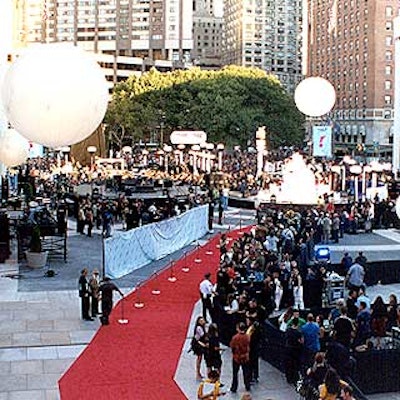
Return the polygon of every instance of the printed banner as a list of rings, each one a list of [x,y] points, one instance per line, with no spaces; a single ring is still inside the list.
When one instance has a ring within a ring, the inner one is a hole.
[[[328,158],[332,157],[332,126],[313,126],[313,156],[316,157],[328,157]]]

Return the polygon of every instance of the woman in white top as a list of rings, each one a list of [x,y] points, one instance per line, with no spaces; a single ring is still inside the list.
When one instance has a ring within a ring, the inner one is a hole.
[[[239,309],[239,305],[238,301],[234,295],[235,294],[230,293],[227,298],[227,305],[225,306],[225,310],[228,314],[232,314],[236,313]]]
[[[296,269],[296,267],[292,269],[292,274],[290,279],[293,290],[294,303],[294,307],[303,310],[304,308],[303,291],[302,278],[297,267]]]

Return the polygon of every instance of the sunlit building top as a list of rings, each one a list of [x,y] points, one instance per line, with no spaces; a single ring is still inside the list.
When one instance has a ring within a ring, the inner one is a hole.
[[[264,0],[226,0],[224,4],[224,19],[225,23],[223,60],[223,64],[234,64],[252,67],[258,67],[277,76],[284,87],[293,93],[297,83],[302,79],[302,14],[303,10],[301,1],[285,0],[268,1]]]

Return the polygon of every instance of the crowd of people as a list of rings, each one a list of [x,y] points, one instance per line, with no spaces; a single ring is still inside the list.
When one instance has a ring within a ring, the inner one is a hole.
[[[13,182],[18,175],[20,192],[26,193],[31,192],[35,197],[49,198],[54,210],[59,201],[68,197],[76,202],[73,214],[77,220],[77,231],[82,234],[87,226],[87,236],[91,236],[93,227],[102,228],[104,234],[109,237],[113,221],[120,222],[127,230],[151,222],[158,221],[179,214],[187,208],[212,201],[215,207],[222,200],[222,210],[226,210],[229,193],[240,193],[245,197],[257,194],[260,189],[264,189],[272,184],[282,185],[282,168],[297,149],[283,147],[269,153],[265,168],[261,175],[257,175],[257,165],[254,151],[236,149],[223,152],[221,165],[217,167],[217,162],[207,171],[193,167],[193,155],[189,150],[183,151],[181,155],[170,153],[168,160],[166,155],[159,151],[147,152],[146,157],[141,148],[137,147],[131,152],[114,152],[115,160],[123,160],[126,168],[118,170],[107,164],[93,162],[89,165],[84,166],[69,156],[61,158],[53,152],[44,157],[28,160],[27,164],[19,168],[18,174],[13,174]],[[321,237],[324,242],[332,241],[337,242],[344,232],[357,233],[361,228],[369,232],[374,228],[387,228],[396,226],[398,220],[393,201],[376,195],[373,199],[335,204],[331,195],[339,192],[343,189],[343,183],[337,174],[332,174],[331,168],[335,165],[335,161],[315,159],[305,154],[301,154],[310,170],[314,173],[316,184],[329,186],[332,194],[320,197],[319,212],[325,211],[315,229],[321,230]],[[162,202],[140,200],[140,198],[128,201],[129,195],[121,182],[129,180],[136,188],[168,182],[174,186],[184,185],[189,188],[185,206],[169,197]],[[390,182],[390,172],[381,172],[381,179],[368,172],[366,177],[367,187],[374,179],[378,182]],[[354,194],[354,180],[351,174],[346,174],[345,192],[349,195]],[[76,195],[76,187],[87,183],[92,189],[92,195]],[[101,188],[101,194],[95,191]]]
[[[208,381],[203,381],[199,388],[198,399],[213,399],[224,393],[219,380],[222,368],[222,340],[232,348],[232,380],[229,391],[236,393],[239,386],[239,371],[242,370],[247,399],[252,386],[260,380],[258,362],[260,354],[263,322],[268,318],[275,317],[276,328],[285,334],[286,376],[289,383],[296,384],[301,380],[305,383],[302,388],[310,399],[352,399],[352,389],[348,383],[354,366],[352,352],[384,347],[384,338],[393,326],[400,326],[400,313],[397,298],[393,293],[386,304],[380,296],[372,302],[366,294],[364,283],[366,260],[362,253],[353,261],[348,253],[344,255],[339,272],[347,277],[348,297],[339,300],[327,316],[322,312],[328,305],[325,292],[327,280],[332,272],[329,265],[315,260],[315,244],[338,243],[345,233],[357,233],[361,227],[367,231],[395,226],[396,220],[394,203],[389,199],[376,198],[362,202],[354,201],[338,206],[326,195],[318,207],[310,208],[273,207],[259,214],[259,227],[231,244],[224,233],[220,241],[221,262],[214,282],[208,273],[199,286],[203,309],[202,315],[197,318],[193,334],[192,349],[196,357],[196,377],[203,380],[202,363],[206,364]],[[183,163],[175,156],[167,163],[155,153],[150,155],[143,166],[143,153],[121,154],[128,167],[121,177],[136,179],[138,185],[153,184],[159,180],[171,180],[175,185],[204,186],[204,192],[191,191],[188,197],[188,207],[209,203],[211,217],[216,203],[222,212],[226,209],[229,191],[239,192],[244,197],[257,194],[259,190],[273,183],[281,183],[280,168],[285,158],[291,155],[292,149],[282,149],[269,155],[273,169],[257,176],[256,158],[253,153],[239,150],[224,154],[221,171],[215,166],[208,172],[194,169],[188,152],[183,157]],[[169,198],[161,203],[129,200],[127,195],[112,186],[117,195],[112,200],[92,195],[78,197],[74,212],[77,222],[77,233],[91,235],[94,227],[101,230],[106,238],[112,234],[112,226],[117,220],[127,230],[179,214],[186,209]],[[88,166],[48,157],[31,161],[20,172],[37,195],[52,198],[56,203],[72,192],[74,187],[83,183],[99,185],[113,178],[107,168],[95,164]],[[91,320],[99,314],[99,300],[102,304],[102,324],[107,325],[112,306],[112,295],[114,291],[122,293],[106,276],[100,283],[98,271],[94,270],[89,280],[86,267],[79,278],[79,294],[81,298],[82,319]],[[305,158],[320,184],[329,184],[333,191],[339,191],[343,183],[336,178],[330,181],[333,162]],[[344,186],[350,195],[354,189],[352,178],[350,174]],[[212,383],[213,392],[208,392],[205,383]],[[138,164],[140,170],[132,172]],[[212,230],[212,216],[209,222]]]
[[[196,356],[196,378],[202,379],[201,366],[205,360],[208,375],[220,377],[222,366],[221,352],[225,349],[221,342],[232,347],[232,379],[230,390],[235,393],[238,388],[238,373],[242,368],[244,388],[248,391],[259,379],[258,359],[263,345],[261,341],[263,325],[266,319],[270,320],[285,337],[285,371],[287,380],[290,384],[299,385],[298,389],[308,399],[352,399],[351,377],[355,367],[354,352],[385,348],[387,342],[384,338],[390,334],[392,327],[400,327],[400,308],[396,296],[392,293],[386,304],[380,295],[373,301],[367,295],[364,284],[365,266],[368,261],[362,251],[354,259],[345,252],[340,268],[345,275],[348,295],[330,304],[322,304],[324,287],[330,265],[314,263],[313,254],[317,233],[308,219],[312,213],[307,212],[297,220],[293,214],[284,216],[285,223],[276,229],[277,221],[273,218],[262,227],[245,234],[231,244],[223,233],[220,240],[221,262],[214,282],[210,273],[206,274],[199,286],[202,304],[202,314],[197,319],[193,333],[192,348]],[[289,228],[293,225],[298,228],[295,232]],[[284,233],[285,229],[289,229],[291,233]]]

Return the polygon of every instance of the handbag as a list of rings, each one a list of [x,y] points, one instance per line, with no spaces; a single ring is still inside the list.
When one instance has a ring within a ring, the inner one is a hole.
[[[188,351],[188,353],[192,352],[194,353],[198,353],[199,349],[200,351],[200,346],[198,342],[195,338],[196,337],[192,337],[190,347]]]

